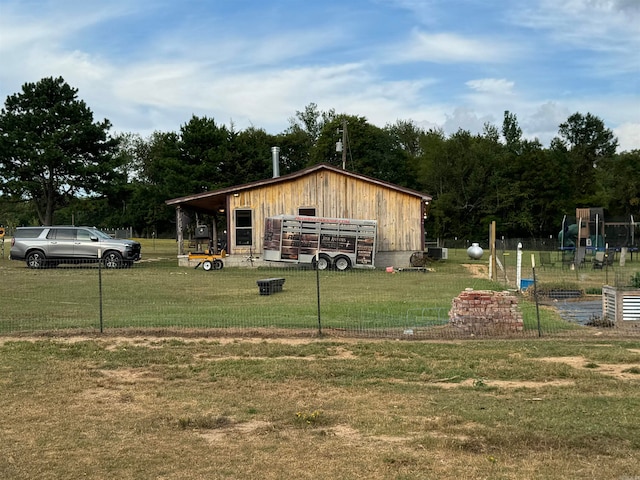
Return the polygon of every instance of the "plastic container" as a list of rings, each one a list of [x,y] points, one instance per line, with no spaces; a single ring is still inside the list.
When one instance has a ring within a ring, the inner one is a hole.
[[[520,288],[521,290],[525,290],[534,285],[534,280],[532,279],[524,279],[524,278],[520,280]]]

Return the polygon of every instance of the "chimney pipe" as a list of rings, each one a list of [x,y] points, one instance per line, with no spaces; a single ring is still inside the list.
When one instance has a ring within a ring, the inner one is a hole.
[[[279,169],[279,159],[280,147],[275,146],[271,148],[272,155],[273,171],[273,178],[276,178],[280,176]]]

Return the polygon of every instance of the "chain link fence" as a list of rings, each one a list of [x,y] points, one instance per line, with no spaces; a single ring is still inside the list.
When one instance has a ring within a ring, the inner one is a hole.
[[[524,250],[518,272],[517,250],[506,248],[498,251],[496,272],[491,272],[487,251],[480,260],[469,259],[464,248],[450,248],[446,259],[426,262],[422,267],[404,268],[381,266],[374,270],[318,271],[307,265],[296,265],[286,268],[265,266],[249,257],[233,267],[228,261],[221,269],[204,270],[202,266],[179,266],[175,253],[175,241],[149,239],[143,241],[143,260],[129,268],[107,269],[100,264],[60,265],[51,268],[29,269],[24,262],[8,260],[8,244],[0,261],[0,334],[133,332],[195,332],[213,335],[315,336],[319,335],[411,339],[444,339],[478,337],[526,337],[579,335],[594,328],[616,335],[640,335],[638,322],[611,323],[602,318],[602,308],[597,308],[603,285],[633,286],[633,278],[640,277],[640,258],[627,259],[624,266],[618,264],[595,268],[588,261],[574,269],[565,265],[559,252],[551,252],[550,260],[540,263],[542,250]],[[516,298],[523,327],[511,333],[463,329],[450,322],[452,300],[468,289],[476,291],[508,291]],[[590,301],[586,314],[579,310]],[[532,253],[536,264],[535,270],[530,260]]]

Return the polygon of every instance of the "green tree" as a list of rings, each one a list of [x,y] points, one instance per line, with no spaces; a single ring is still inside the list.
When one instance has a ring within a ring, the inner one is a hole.
[[[263,179],[272,177],[273,171],[271,157],[271,147],[275,146],[276,139],[261,129],[251,127],[238,133],[234,137],[232,143],[232,154],[231,161],[224,173],[225,185],[237,185]]]
[[[361,117],[346,115],[338,115],[332,120],[324,124],[322,132],[311,153],[310,164],[327,163],[342,167],[342,153],[336,151],[336,143],[344,137],[342,132],[346,125],[346,142],[343,146],[345,154],[345,166],[347,170],[398,184],[403,184],[406,178],[406,158],[402,153],[399,145],[389,131],[373,125],[368,122],[365,117]]]
[[[101,122],[94,122],[92,112],[83,101],[77,98],[77,89],[71,87],[61,78],[48,77],[34,83],[23,84],[22,92],[8,97],[0,114],[0,180],[4,183],[3,192],[32,202],[41,224],[52,225],[56,210],[67,205],[74,197],[101,194],[114,182],[120,182],[124,174],[119,163],[120,158],[114,155],[119,141],[109,136],[110,122],[106,119]]]
[[[423,147],[422,164],[420,172],[423,189],[434,197],[431,213],[433,224],[431,231],[435,236],[446,237],[456,236],[469,239],[479,235],[485,235],[487,222],[494,219],[494,193],[490,187],[493,182],[496,143],[495,138],[496,132],[487,130],[487,136],[474,136],[464,130],[460,130],[445,140],[441,131],[428,131],[421,143]]]
[[[175,209],[166,206],[164,202],[168,199],[191,194],[190,185],[185,185],[185,180],[183,168],[180,157],[180,139],[178,134],[174,132],[154,132],[148,139],[138,142],[135,148],[135,155],[139,166],[139,175],[134,181],[132,197],[129,203],[129,210],[135,213],[134,225],[152,228],[156,231],[163,232],[171,229],[175,221]]]
[[[610,130],[606,128],[603,121],[599,118],[589,113],[585,115],[575,113],[559,126],[559,136],[552,140],[552,148],[565,157],[565,161],[571,171],[570,186],[572,195],[576,206],[590,207],[600,202],[597,196],[598,189],[597,176],[597,171],[605,160],[615,155],[618,144],[617,139]]]
[[[522,130],[519,125],[517,120],[517,116],[508,111],[505,110],[502,128],[502,134],[504,138],[507,149],[516,154],[520,152],[522,144]]]
[[[555,163],[558,158],[543,149],[539,140],[524,140],[515,114],[505,111],[502,129],[504,144],[500,161],[496,165],[496,171],[494,187],[496,192],[496,215],[502,232],[506,235],[517,237],[526,236],[544,236],[558,232],[561,217],[566,211],[568,195],[567,181],[565,173],[566,167],[561,163]]]
[[[309,141],[307,134],[301,130],[289,130],[275,137],[273,146],[280,146],[280,174],[282,175],[300,170],[306,167],[310,161],[310,152],[313,146]]]
[[[413,122],[404,120],[397,120],[396,123],[386,125],[384,129],[385,133],[389,135],[393,144],[393,149],[397,158],[396,163],[399,168],[396,177],[396,183],[410,188],[419,189],[419,184],[416,173],[417,160],[422,153],[420,138],[425,132]]]
[[[311,103],[302,111],[296,111],[296,116],[289,119],[290,125],[286,133],[302,132],[306,136],[309,146],[315,145],[319,138],[325,125],[335,119],[336,116],[334,108],[328,111],[320,111],[315,103]]]
[[[317,149],[317,145],[326,124],[334,120],[336,115],[334,110],[320,111],[316,103],[310,103],[301,111],[297,111],[294,117],[289,118],[289,127],[281,134],[275,138],[276,145],[280,147],[281,173],[290,173],[319,162],[314,153]],[[327,162],[326,158],[321,162]]]
[[[603,197],[607,198],[607,202],[606,206],[608,215],[627,218],[632,214],[636,220],[640,217],[640,150],[636,150],[626,151],[612,157],[603,162],[601,173],[601,182],[604,190]]]

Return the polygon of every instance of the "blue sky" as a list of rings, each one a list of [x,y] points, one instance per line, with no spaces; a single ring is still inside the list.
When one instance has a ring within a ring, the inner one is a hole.
[[[273,134],[284,132],[294,114],[313,102],[321,109],[362,116],[380,127],[398,120],[412,120],[422,128],[441,128],[449,135],[461,128],[476,133],[488,122],[501,127],[505,109],[515,114],[526,138],[538,138],[546,148],[558,130],[558,125],[575,112],[599,116],[620,140],[620,151],[640,148],[640,0],[321,0],[109,0],[0,0],[0,100],[20,91],[23,84],[51,76],[62,76],[94,112],[96,120],[110,119],[114,132],[133,132],[146,136],[155,131],[176,131],[194,115],[208,117],[239,130],[254,126]]]

